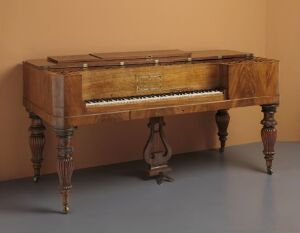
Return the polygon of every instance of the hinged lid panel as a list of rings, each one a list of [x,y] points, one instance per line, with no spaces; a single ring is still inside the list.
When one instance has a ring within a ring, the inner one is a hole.
[[[96,62],[100,59],[94,56],[88,55],[71,55],[69,56],[52,56],[48,57],[48,61],[50,61],[56,63],[77,63],[92,62]]]
[[[173,64],[191,62],[199,62],[212,60],[231,59],[248,59],[253,58],[253,54],[228,50],[219,50],[197,51],[190,52],[179,50],[158,50],[154,51],[141,51],[131,52],[109,53],[97,53],[86,55],[51,56],[47,59],[32,60],[27,62],[37,67],[44,69],[58,69],[79,68],[100,67],[125,66],[135,65],[139,66],[165,64]]]
[[[209,50],[205,51],[194,51],[193,50],[191,59],[197,61],[214,60],[221,59],[240,58],[249,58],[253,57],[253,54],[251,53],[234,51],[232,50]]]
[[[158,50],[154,51],[142,51],[128,52],[108,53],[95,53],[91,54],[91,55],[104,60],[123,60],[121,61],[140,59],[150,59],[161,58],[184,57],[188,58],[191,54],[191,53],[179,50]]]

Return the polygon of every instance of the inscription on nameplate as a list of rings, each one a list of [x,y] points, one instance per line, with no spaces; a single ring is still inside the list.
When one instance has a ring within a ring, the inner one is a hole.
[[[160,90],[162,89],[162,75],[159,73],[154,73],[150,74],[136,74],[135,76],[136,80],[137,92],[148,92]]]

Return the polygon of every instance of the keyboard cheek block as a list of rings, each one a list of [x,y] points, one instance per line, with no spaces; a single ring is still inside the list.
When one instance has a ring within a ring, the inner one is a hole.
[[[148,167],[146,173],[147,177],[154,177],[159,185],[165,181],[170,182],[174,180],[167,174],[172,170],[168,164],[172,154],[172,149],[164,133],[165,122],[164,116],[201,112],[214,111],[220,145],[220,152],[224,152],[230,118],[228,111],[231,108],[250,106],[261,106],[263,115],[261,135],[264,148],[264,155],[267,173],[272,175],[272,162],[275,154],[274,147],[277,133],[275,115],[279,100],[279,88],[278,84],[279,62],[271,59],[254,57],[253,54],[226,50],[198,51],[193,52],[177,50],[165,50],[163,51],[151,51],[111,53],[94,53],[82,55],[66,56],[51,56],[46,59],[41,59],[25,61],[23,65],[23,80],[24,90],[23,103],[31,118],[30,137],[30,145],[32,152],[32,161],[34,169],[34,181],[38,182],[43,158],[42,154],[45,142],[45,124],[49,125],[54,130],[57,137],[57,169],[63,210],[64,214],[69,211],[72,173],[73,169],[73,152],[72,139],[75,129],[83,125],[99,124],[108,121],[118,121],[138,119],[148,119],[149,136],[143,152],[144,160]]]

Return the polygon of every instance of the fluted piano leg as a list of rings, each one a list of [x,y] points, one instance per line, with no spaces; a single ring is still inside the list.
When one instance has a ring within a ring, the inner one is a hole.
[[[220,152],[223,153],[225,148],[225,144],[227,139],[228,133],[227,131],[230,119],[230,117],[227,110],[218,110],[215,116],[216,121],[218,129],[218,134],[220,142]]]
[[[40,177],[40,171],[43,159],[43,151],[45,143],[45,139],[44,132],[45,128],[43,124],[42,119],[38,116],[31,112],[30,111],[29,116],[30,117],[32,122],[30,128],[29,126],[30,135],[29,142],[32,153],[32,157],[31,160],[33,164],[34,172],[33,181],[37,183]]]
[[[73,170],[73,156],[72,158],[73,148],[71,143],[71,139],[72,137],[74,132],[74,128],[69,128],[67,129],[55,129],[56,135],[58,139],[57,154],[57,170],[59,178],[60,190],[62,197],[63,213],[69,213],[70,193],[72,186],[71,181]]]
[[[148,176],[156,178],[158,184],[160,184],[164,181],[170,182],[174,180],[165,173],[172,171],[170,170],[172,169],[168,166],[168,162],[172,155],[171,148],[167,142],[163,129],[165,125],[163,117],[154,117],[150,119],[148,126],[150,129],[150,135],[148,140],[144,149],[144,158],[145,162],[149,165]]]
[[[276,112],[277,105],[262,105],[262,112],[264,113],[264,117],[261,123],[263,127],[261,131],[261,135],[264,149],[263,152],[265,156],[267,171],[267,172],[270,176],[273,173],[272,168],[272,162],[274,158],[275,153],[275,149],[274,149],[277,137],[277,131],[275,127],[277,124],[276,119],[275,121],[274,115]]]

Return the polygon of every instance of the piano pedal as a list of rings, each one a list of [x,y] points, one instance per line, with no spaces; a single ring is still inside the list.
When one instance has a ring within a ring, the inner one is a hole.
[[[157,184],[160,185],[164,182],[173,182],[174,180],[173,178],[169,176],[164,173],[160,172],[162,173],[157,174],[159,175],[155,177]]]

